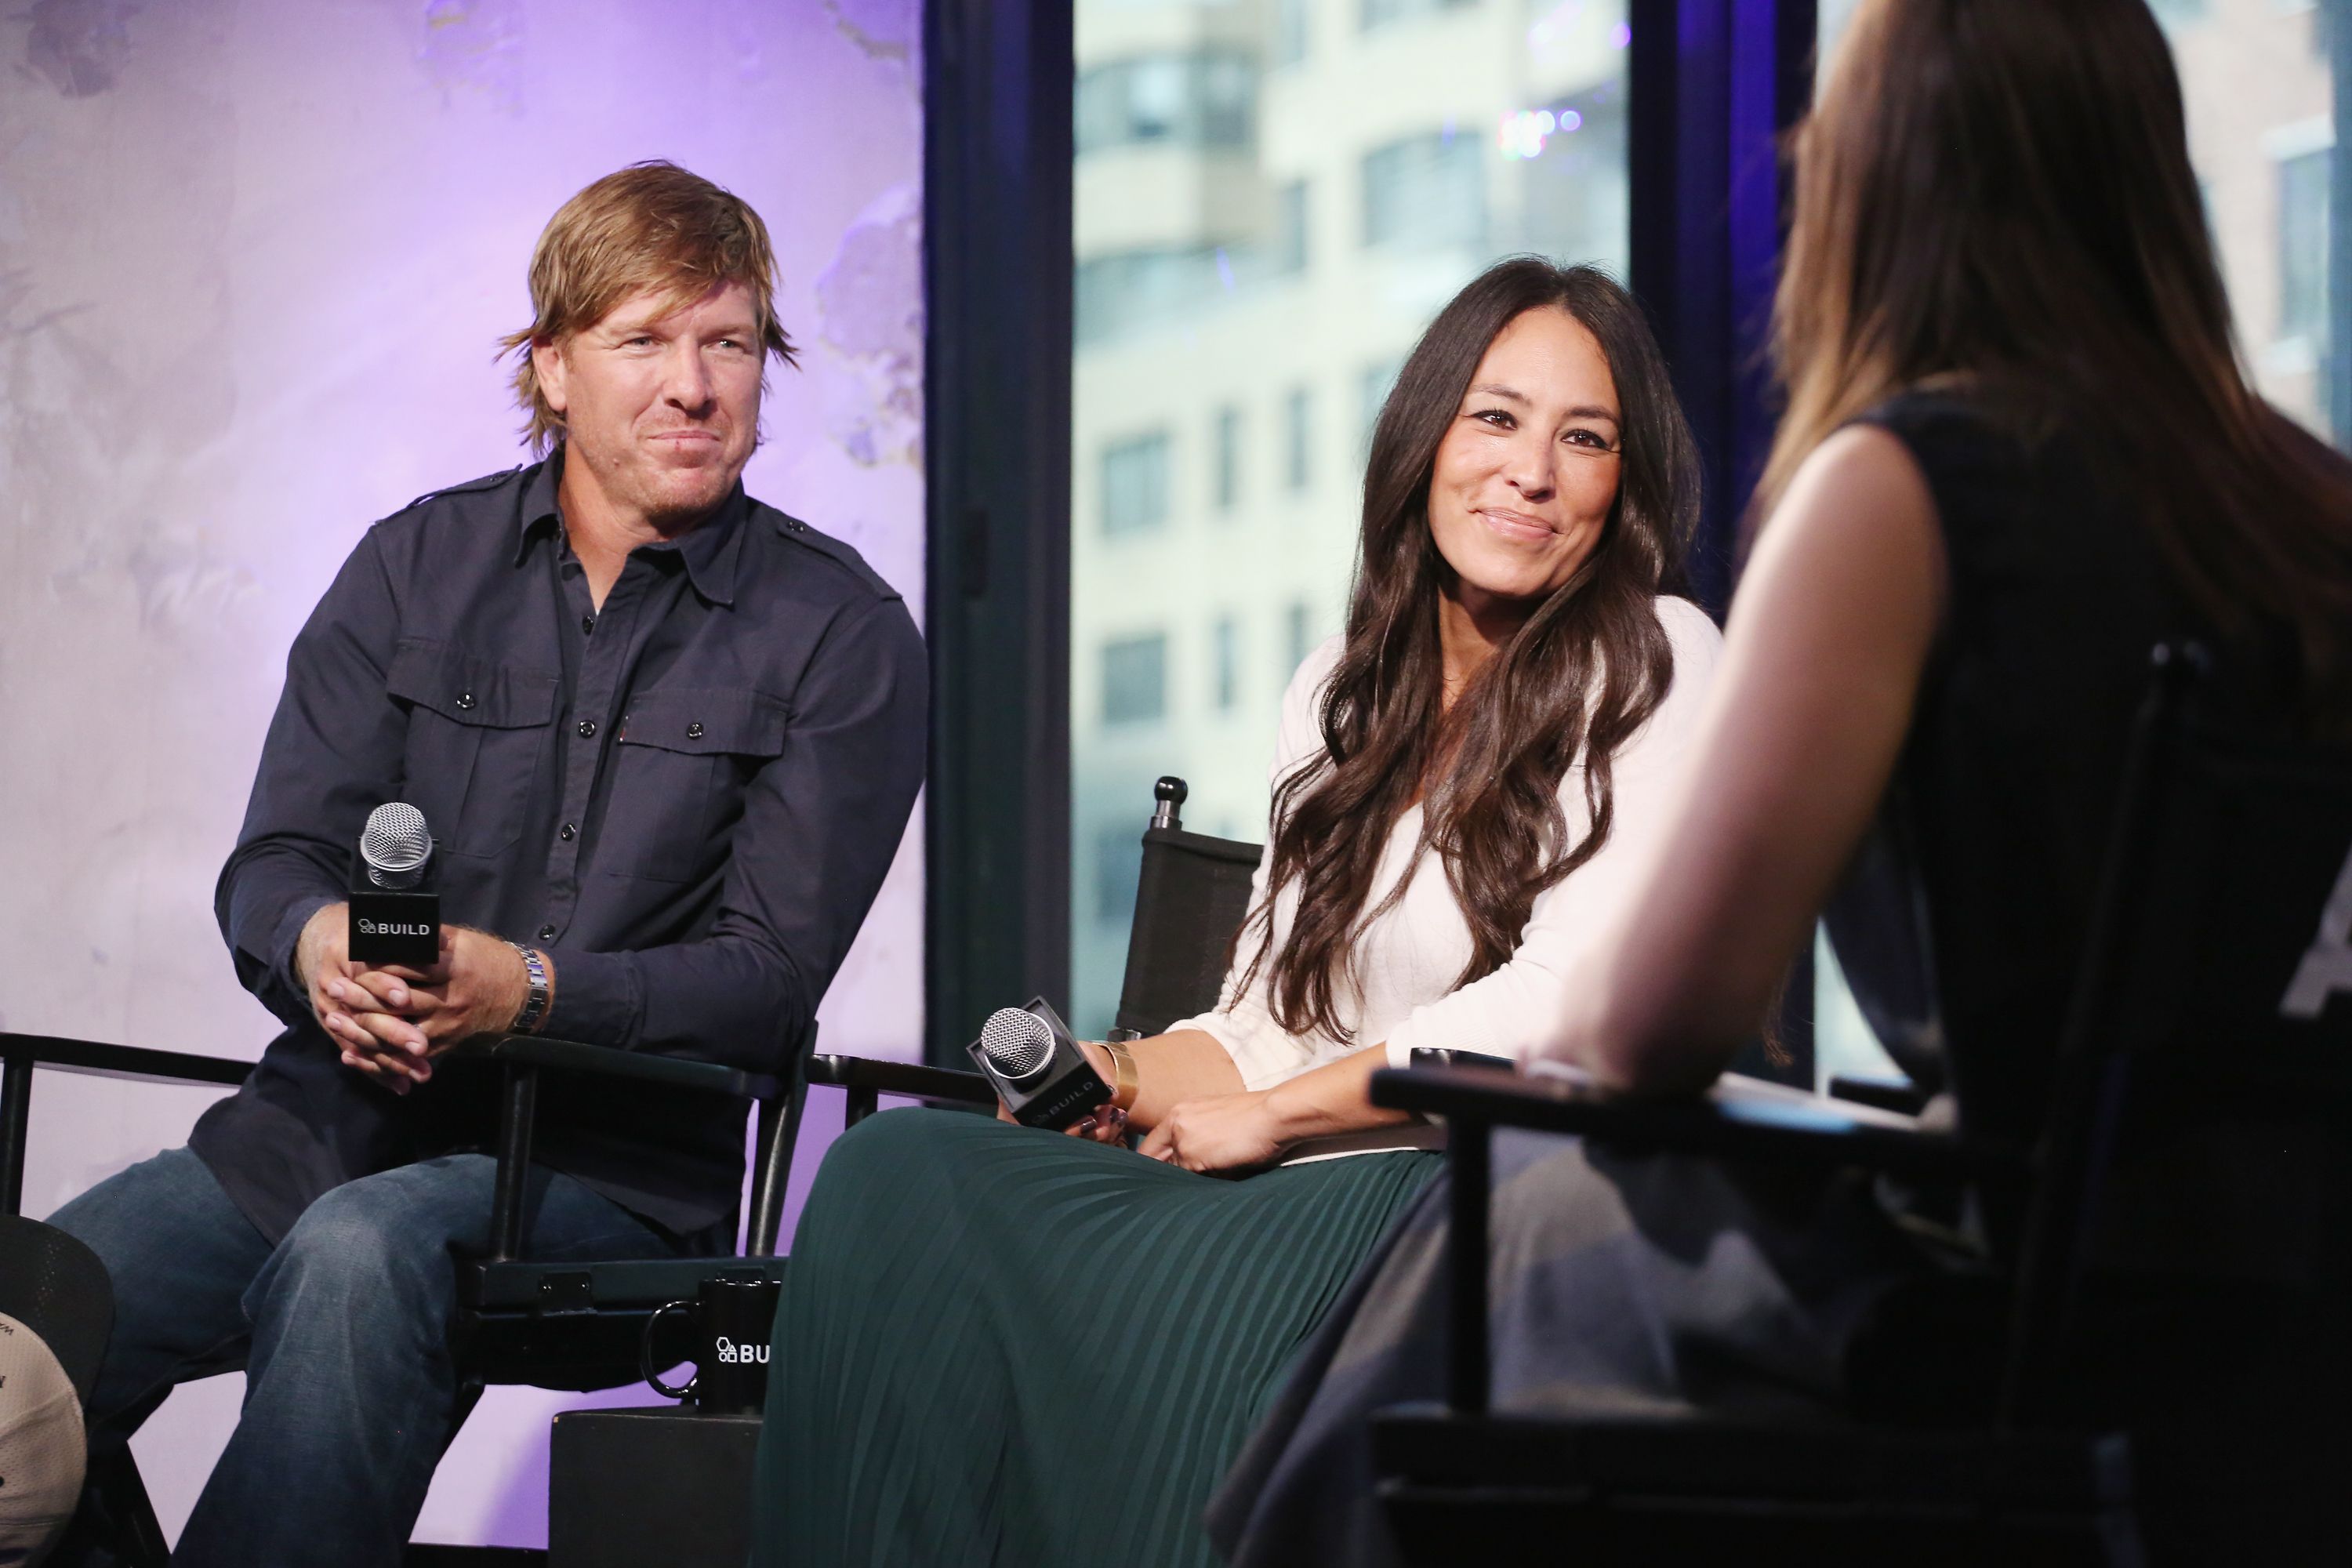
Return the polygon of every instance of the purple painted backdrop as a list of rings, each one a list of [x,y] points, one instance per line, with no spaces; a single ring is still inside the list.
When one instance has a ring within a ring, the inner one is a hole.
[[[290,636],[365,524],[422,492],[520,460],[493,339],[527,319],[523,268],[540,225],[580,184],[631,160],[671,156],[750,198],[776,233],[784,320],[807,353],[773,381],[753,492],[849,539],[921,609],[919,0],[34,0],[0,16],[0,1026],[252,1057],[272,1026],[235,984],[209,915],[211,884],[235,830]],[[543,1542],[546,1422],[563,1396],[496,1390],[443,1466],[419,1538],[513,1545]],[[90,1183],[181,1137],[205,1095],[43,1075],[37,1103],[26,1212],[42,1215]],[[874,1054],[911,1055],[920,1032],[919,825],[824,1013],[828,1045]],[[137,1445],[167,1526],[175,1531],[233,1420],[241,1380],[226,1377],[176,1394]]]

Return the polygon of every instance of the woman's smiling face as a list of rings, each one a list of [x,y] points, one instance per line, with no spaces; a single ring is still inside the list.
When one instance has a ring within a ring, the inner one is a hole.
[[[1438,551],[1458,580],[1457,596],[1475,611],[1477,599],[1534,604],[1568,582],[1599,542],[1618,491],[1621,466],[1621,413],[1610,365],[1595,336],[1566,309],[1543,306],[1515,317],[1489,344],[1434,458],[1429,494],[1429,521]]]

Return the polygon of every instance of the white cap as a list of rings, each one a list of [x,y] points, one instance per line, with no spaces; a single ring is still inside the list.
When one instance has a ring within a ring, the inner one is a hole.
[[[0,1568],[36,1564],[47,1554],[76,1510],[84,1476],[86,1446],[81,1403],[72,1378],[42,1337],[17,1319],[0,1312]]]

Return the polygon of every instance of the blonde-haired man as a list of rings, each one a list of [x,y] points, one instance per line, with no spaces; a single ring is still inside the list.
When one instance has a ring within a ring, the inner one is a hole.
[[[115,1333],[89,1405],[94,1447],[121,1444],[178,1382],[242,1363],[249,1380],[242,1418],[186,1525],[175,1563],[394,1565],[464,1405],[448,1342],[457,1260],[488,1249],[495,1083],[463,1042],[516,1029],[780,1073],[882,883],[922,775],[926,668],[904,603],[847,547],[745,496],[739,477],[756,443],[766,360],[792,356],[772,306],[772,253],[761,218],[740,198],[670,163],[641,163],[588,185],[550,221],[530,267],[535,321],[508,341],[536,463],[425,497],[370,530],[295,642],[243,830],[219,881],[215,906],[241,980],[287,1024],[242,1089],[205,1114],[188,1144],[111,1178],[52,1216],[106,1259],[120,1293]],[[740,1186],[744,1113],[702,1096],[566,1080],[541,1106],[528,1253],[584,1259],[725,1250]],[[415,804],[438,839],[445,951],[431,970],[372,969],[349,959],[344,888],[351,847],[371,809],[394,798]]]

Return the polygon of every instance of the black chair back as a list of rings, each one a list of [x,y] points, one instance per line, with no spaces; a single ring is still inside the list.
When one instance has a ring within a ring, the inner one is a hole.
[[[2008,1420],[2216,1420],[2280,1409],[2342,1381],[2346,1288],[2352,1283],[2352,753],[2280,738],[2281,725],[2252,721],[2200,648],[2176,644],[2158,650],[2066,1028],[2032,1203],[2024,1229],[2002,1406]]]
[[[1142,861],[1116,1026],[1143,1037],[1163,1032],[1171,1023],[1208,1011],[1217,1004],[1234,939],[1249,911],[1253,878],[1261,857],[1261,847],[1183,830],[1178,813],[1188,791],[1182,779],[1163,776],[1154,787],[1159,808],[1142,838]]]

